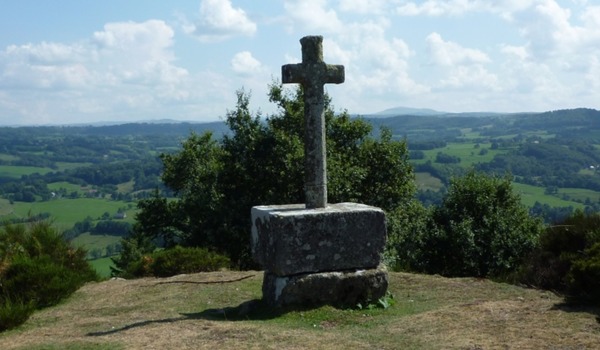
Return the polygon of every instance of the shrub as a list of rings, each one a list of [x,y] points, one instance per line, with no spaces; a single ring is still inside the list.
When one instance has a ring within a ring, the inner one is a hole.
[[[24,322],[35,308],[41,308],[54,305],[67,297],[85,283],[98,278],[96,273],[85,259],[86,252],[82,248],[74,249],[63,238],[47,221],[31,222],[27,225],[5,225],[0,232],[0,306],[2,317],[0,328],[5,329],[12,328]]]
[[[230,261],[227,257],[211,251],[205,248],[198,248],[175,246],[175,247],[143,255],[137,260],[129,264],[127,268],[119,275],[129,277],[141,277],[150,276],[165,277],[187,273],[205,272],[218,270],[222,268],[226,268],[230,266]]]
[[[111,258],[114,264],[111,268],[111,275],[126,278],[138,277],[150,275],[149,265],[149,261],[145,262],[156,248],[149,238],[143,235],[135,231],[127,237],[121,240],[121,253],[116,257]]]
[[[162,277],[185,273],[203,272],[214,271],[223,268],[229,267],[230,263],[229,258],[210,251],[204,248],[186,248],[177,246],[170,249],[159,251],[154,254],[154,260],[151,265],[152,272],[155,276]]]
[[[587,214],[578,210],[564,220],[547,228],[540,238],[539,248],[533,253],[524,265],[519,275],[519,281],[525,284],[562,293],[568,296],[568,300],[572,302],[600,302],[600,296],[600,238],[600,214]]]
[[[18,297],[22,300],[27,301],[33,301],[38,309],[54,305],[78,289],[86,281],[85,277],[72,270],[56,263],[48,256],[40,257],[19,257],[13,260],[2,279],[2,287],[3,294],[12,297]]]
[[[600,306],[600,243],[596,243],[590,248],[585,250],[582,257],[574,261],[570,270],[567,276],[567,299],[572,302],[583,303],[591,303]]]
[[[6,297],[0,304],[0,332],[16,327],[25,322],[35,310],[35,305],[33,301],[28,302],[24,302],[21,300],[14,301]]]

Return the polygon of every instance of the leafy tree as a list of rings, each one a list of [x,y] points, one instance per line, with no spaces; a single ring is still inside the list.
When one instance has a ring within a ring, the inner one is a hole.
[[[403,264],[415,270],[430,273],[437,273],[447,276],[469,276],[486,277],[503,276],[517,269],[524,258],[536,247],[539,235],[543,228],[540,220],[529,216],[527,209],[520,202],[519,196],[514,193],[509,178],[489,177],[483,174],[471,171],[462,178],[453,178],[441,205],[432,209],[430,219],[421,226],[425,227],[408,239],[402,240],[398,251],[409,250],[413,256],[407,256]]]
[[[459,157],[447,154],[442,152],[438,152],[436,155],[435,161],[436,163],[453,164],[457,164],[461,162],[461,160]]]
[[[225,121],[230,130],[219,142],[209,133],[201,135],[192,134],[183,144],[179,153],[161,155],[164,166],[162,181],[177,195],[177,200],[169,201],[159,195],[140,202],[140,210],[134,231],[147,237],[162,238],[167,245],[177,244],[206,247],[228,255],[239,268],[252,267],[249,242],[250,210],[253,205],[299,203],[304,201],[303,184],[304,132],[303,91],[300,87],[293,92],[284,90],[280,85],[272,84],[269,95],[270,101],[278,105],[278,112],[267,118],[250,112],[250,95],[238,90],[236,109],[228,112]],[[408,150],[404,141],[394,141],[390,132],[383,130],[379,139],[372,138],[370,124],[360,119],[351,119],[346,112],[335,114],[328,98],[325,102],[329,198],[329,202],[358,201],[392,211],[410,202],[415,190],[412,169],[408,162]]]

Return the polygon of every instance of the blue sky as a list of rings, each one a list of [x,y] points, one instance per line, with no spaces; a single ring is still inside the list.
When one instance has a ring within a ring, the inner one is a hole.
[[[281,78],[281,65],[299,62],[301,57],[299,39],[306,35],[323,35],[326,63],[346,65],[345,84],[326,86],[336,108],[359,114],[372,113],[399,106],[455,112],[488,111],[503,112],[540,111],[581,107],[600,109],[600,2],[588,0],[424,0],[183,0],[170,2],[155,0],[54,1],[20,0],[3,2],[0,13],[0,125],[63,124],[105,121],[133,121],[169,118],[190,121],[217,121],[235,106],[235,91],[241,88],[252,92],[251,108],[267,114],[275,112],[266,95],[268,84]]]

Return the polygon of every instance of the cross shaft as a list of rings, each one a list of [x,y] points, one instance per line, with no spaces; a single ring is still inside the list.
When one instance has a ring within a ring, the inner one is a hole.
[[[300,41],[302,48],[302,63],[282,65],[282,83],[300,83],[304,89],[305,142],[305,198],[306,208],[324,208],[327,204],[327,181],[326,158],[325,123],[324,112],[324,84],[329,83],[339,84],[345,82],[344,65],[328,65],[323,60],[322,36],[305,36]]]

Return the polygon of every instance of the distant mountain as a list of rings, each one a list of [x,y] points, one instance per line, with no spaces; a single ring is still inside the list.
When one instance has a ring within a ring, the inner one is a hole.
[[[463,112],[459,113],[438,111],[433,109],[423,108],[395,107],[372,114],[367,114],[363,117],[372,118],[383,118],[399,116],[409,116],[432,117],[437,117],[441,116],[448,117],[482,117],[504,115],[510,115],[510,113],[482,112]]]
[[[395,116],[402,115],[425,116],[429,116],[442,115],[449,114],[446,112],[442,112],[431,109],[425,108],[419,108],[399,107],[396,107],[388,109],[369,115],[370,117],[377,116]]]

